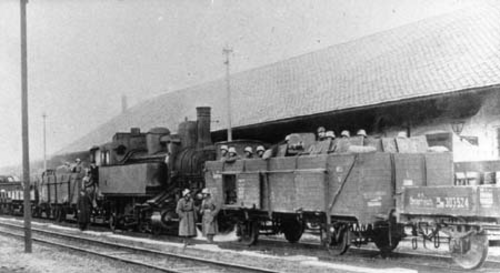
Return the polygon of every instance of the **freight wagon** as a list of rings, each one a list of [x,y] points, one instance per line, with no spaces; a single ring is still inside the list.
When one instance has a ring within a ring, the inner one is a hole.
[[[442,222],[441,216],[447,216],[446,220],[461,221],[463,225],[456,225],[447,234],[453,259],[464,268],[475,268],[481,265],[487,254],[487,242],[484,231],[485,221],[498,228],[498,192],[496,188],[460,187],[454,185],[454,167],[451,153],[422,152],[425,147],[413,149],[399,149],[392,145],[390,152],[382,152],[386,138],[375,152],[365,153],[348,153],[338,152],[309,155],[299,153],[293,156],[279,156],[266,159],[244,159],[233,162],[221,160],[206,163],[206,184],[220,202],[222,208],[221,217],[236,224],[242,240],[250,245],[257,241],[259,234],[283,234],[288,241],[297,242],[306,230],[319,233],[322,244],[335,254],[343,254],[351,246],[374,243],[384,256],[394,250],[402,239],[408,236],[422,236],[422,226],[437,222],[443,225],[431,231],[436,233],[448,231],[443,226],[450,222]],[[437,246],[438,235],[431,237],[425,233],[424,240],[435,240]],[[305,148],[313,144],[302,141]],[[431,203],[432,197],[440,204]],[[392,141],[397,144],[400,140]]]

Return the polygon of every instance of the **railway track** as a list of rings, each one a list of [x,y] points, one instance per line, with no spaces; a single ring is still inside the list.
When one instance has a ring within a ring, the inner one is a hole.
[[[450,256],[425,253],[405,252],[399,251],[392,254],[389,259],[381,259],[377,250],[373,249],[352,247],[345,255],[339,256],[331,256],[323,247],[316,243],[303,242],[294,244],[290,244],[284,240],[277,238],[261,237],[258,244],[249,248],[248,246],[234,241],[218,243],[219,247],[226,249],[262,252],[278,256],[303,256],[316,257],[322,262],[335,264],[356,265],[368,268],[373,267],[378,267],[397,266],[407,268],[415,269],[421,272],[463,272],[465,271],[452,263]],[[196,270],[202,270],[197,272],[275,272],[275,271],[244,266],[232,267],[223,271],[202,265],[192,265],[193,271],[186,271],[191,265],[185,265],[178,271],[173,271],[170,267],[167,272],[192,272]],[[108,255],[124,257],[129,252],[135,252],[136,249],[142,250],[143,248],[125,245],[125,240],[115,244],[115,249],[101,251]],[[489,259],[481,269],[481,273],[490,272],[496,272],[500,266],[500,262]],[[171,256],[169,254],[149,249],[143,249],[147,252],[143,256],[159,255],[164,263],[165,255]],[[129,232],[123,232],[123,236],[129,236],[132,238],[146,238],[143,233]],[[170,236],[161,236],[154,238],[163,241],[167,241],[180,242],[179,238]],[[45,231],[36,229],[35,233],[56,234],[52,236],[60,236],[60,234],[52,231]],[[67,235],[73,240],[88,240],[72,235]],[[96,244],[111,244],[101,241],[97,241]],[[200,240],[191,240],[195,244],[199,244]],[[219,266],[223,268],[226,264],[218,262]],[[149,268],[161,269],[156,268],[151,264],[147,264]],[[0,227],[10,224],[0,223]],[[127,256],[125,262],[129,262],[130,258]],[[13,225],[20,229],[20,225]]]
[[[318,243],[313,243],[303,242],[292,244],[283,239],[271,238],[261,238],[258,243],[263,247],[270,246],[274,248],[279,248],[286,249],[288,253],[297,251],[297,254],[301,254],[305,249],[313,255],[317,256],[320,260],[331,261],[336,261],[340,260],[344,262],[349,263],[352,259],[355,263],[361,257],[372,259],[380,256],[379,250],[365,247],[358,248],[352,246],[347,253],[341,256],[332,256]],[[465,270],[454,264],[454,263],[449,255],[431,253],[415,252],[416,251],[409,252],[402,250],[392,252],[389,256],[389,262],[399,264],[405,267],[422,269],[426,268],[433,271],[442,272],[464,272]],[[500,259],[496,260],[489,258],[481,268],[481,272],[497,272],[500,267]]]
[[[33,237],[33,241],[86,253],[146,268],[153,269],[159,272],[179,273],[202,272],[213,273],[224,272],[228,273],[233,272],[266,273],[279,273],[277,271],[237,264],[205,259],[174,253],[170,253],[117,243],[102,241],[90,238],[81,237],[61,232],[55,232],[32,227]],[[23,226],[7,223],[0,223],[0,233],[9,236],[23,238]]]

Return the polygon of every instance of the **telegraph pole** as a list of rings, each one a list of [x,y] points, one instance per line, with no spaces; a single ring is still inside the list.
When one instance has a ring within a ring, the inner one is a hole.
[[[223,54],[225,54],[226,58],[225,62],[224,63],[226,66],[226,78],[227,98],[227,111],[228,131],[228,141],[232,141],[232,136],[231,115],[231,101],[230,80],[230,67],[229,56],[233,51],[232,49],[226,46],[223,50]]]
[[[25,253],[32,253],[31,220],[30,186],[29,145],[28,114],[28,88],[27,51],[27,31],[26,8],[28,0],[20,0],[21,40],[21,90],[22,122],[22,139],[23,161],[23,174],[24,196],[24,213],[25,245]]]
[[[45,112],[42,114],[43,122],[43,171],[45,172],[47,169],[46,149],[46,120],[47,116]]]

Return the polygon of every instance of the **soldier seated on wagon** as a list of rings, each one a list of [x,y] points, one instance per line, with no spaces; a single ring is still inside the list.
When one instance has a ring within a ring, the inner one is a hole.
[[[245,159],[249,159],[253,157],[253,152],[251,147],[249,146],[247,146],[244,150],[244,157]]]
[[[221,153],[221,157],[220,159],[221,161],[225,161],[228,157],[228,146],[226,145],[222,145],[220,148]]]
[[[257,156],[260,158],[262,158],[265,152],[265,150],[264,146],[260,145],[259,145],[256,150]]]
[[[237,160],[241,159],[241,158],[237,153],[235,148],[234,147],[230,147],[228,151],[229,153],[228,157],[227,158],[224,162],[226,162],[231,163],[236,161]]]
[[[350,144],[350,135],[349,131],[345,130],[341,132],[341,137],[336,144],[336,147],[335,152],[338,153],[348,153],[351,142]]]
[[[326,137],[325,128],[321,126],[317,130],[317,141],[321,141],[325,139]]]

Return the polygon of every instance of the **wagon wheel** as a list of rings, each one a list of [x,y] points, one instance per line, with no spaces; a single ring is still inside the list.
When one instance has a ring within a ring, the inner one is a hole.
[[[397,247],[402,238],[402,234],[399,230],[400,227],[397,225],[392,225],[384,225],[374,228],[372,238],[373,241],[379,250],[382,257],[385,258]]]
[[[283,227],[282,230],[287,241],[291,243],[295,243],[299,241],[302,235],[304,230],[304,223],[298,220],[293,220],[291,221],[287,221],[283,223]]]
[[[151,222],[146,220],[147,221],[142,221],[138,226],[138,231],[142,233],[152,233],[152,227]]]
[[[118,217],[114,213],[110,215],[109,221],[108,219],[110,229],[114,232],[118,227]]]
[[[250,221],[246,221],[238,223],[238,229],[239,241],[246,245],[252,245],[256,243],[258,239],[259,231],[259,226],[258,222]]]
[[[402,239],[404,235],[403,225],[397,223],[396,218],[394,215],[394,209],[389,215],[389,219],[385,221],[380,221],[375,223],[371,237],[372,240],[375,244],[379,250],[382,258],[386,258],[397,247],[399,243]]]
[[[221,214],[219,214],[217,218],[218,224],[218,233],[224,235],[226,235],[236,230],[237,229],[237,225],[236,221],[225,215]]]
[[[57,222],[61,222],[65,221],[66,217],[66,213],[64,209],[65,208],[59,207],[57,209],[56,207],[55,214],[55,218]]]
[[[396,237],[389,238],[389,234],[387,230],[377,230],[374,232],[378,232],[373,239],[375,244],[379,250],[382,257],[385,258],[397,247],[401,239]]]
[[[61,211],[60,207],[55,207],[52,211],[53,220],[58,221],[56,222],[61,222],[59,221],[60,217]]]
[[[32,213],[33,218],[39,218],[41,215],[40,208],[37,206],[35,206],[34,208],[33,206]]]
[[[330,254],[336,256],[344,254],[348,249],[350,245],[349,236],[349,230],[348,225],[343,224],[341,225],[336,225],[330,232],[323,230],[321,231],[322,241],[326,247]]]
[[[485,261],[488,255],[488,250],[489,242],[487,236],[484,232],[480,233],[473,232],[472,234],[468,235],[464,238],[460,239],[460,233],[450,240],[450,248],[452,260],[456,263],[461,267],[468,270],[473,269],[479,268]],[[454,251],[453,247],[458,245],[460,240],[462,243],[462,247],[467,246],[468,250],[464,253],[460,253],[460,251]],[[466,234],[462,233],[462,237]]]

